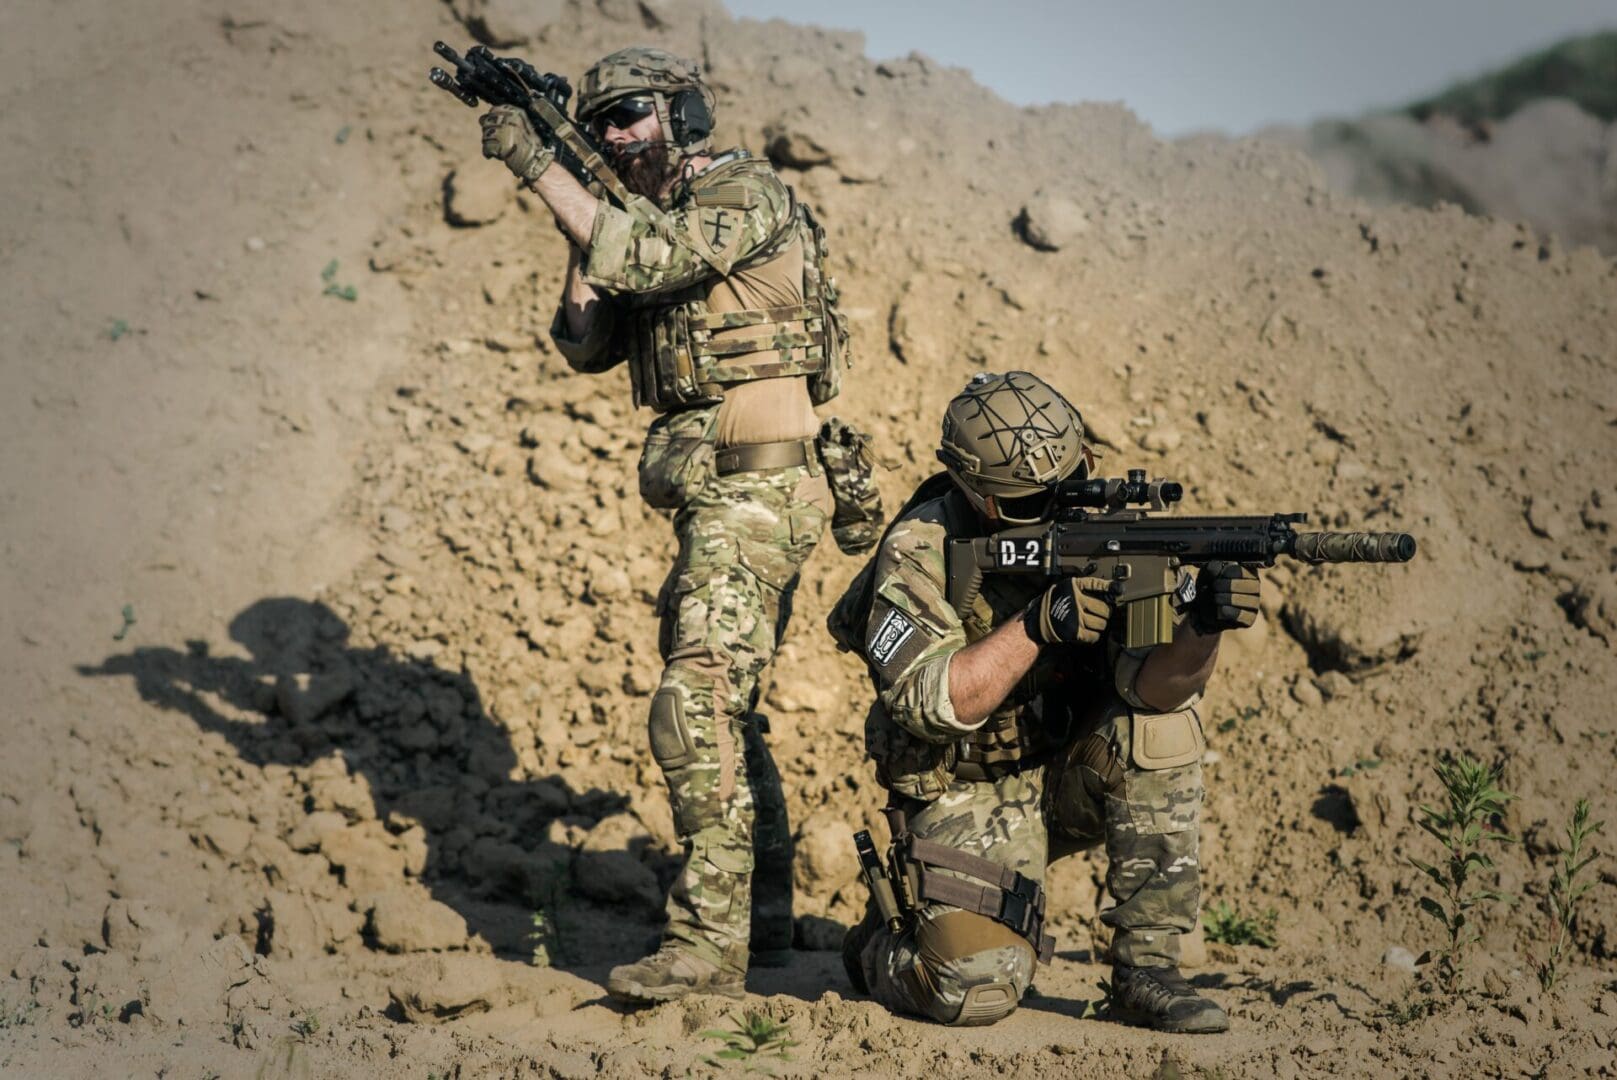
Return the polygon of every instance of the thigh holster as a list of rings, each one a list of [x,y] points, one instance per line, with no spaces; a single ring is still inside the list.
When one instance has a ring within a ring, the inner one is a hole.
[[[912,910],[930,902],[944,904],[996,920],[1027,940],[1041,963],[1049,963],[1054,953],[1055,939],[1043,933],[1046,895],[1039,882],[978,856],[906,834],[899,835],[894,844],[892,864],[896,872],[903,903]]]

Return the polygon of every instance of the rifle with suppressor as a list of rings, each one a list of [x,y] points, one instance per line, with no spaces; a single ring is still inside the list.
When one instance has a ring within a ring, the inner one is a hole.
[[[1189,568],[1219,561],[1271,567],[1281,555],[1309,563],[1406,562],[1416,553],[1416,539],[1404,532],[1301,532],[1294,527],[1307,521],[1304,513],[1240,516],[1150,516],[1183,499],[1183,485],[1162,479],[1147,482],[1145,470],[1133,469],[1125,479],[1084,479],[1058,489],[1048,522],[1005,529],[982,538],[949,539],[946,554],[948,600],[961,611],[975,598],[985,574],[1098,577],[1109,581],[1116,609],[1123,613],[1122,645],[1143,648],[1172,641],[1175,607],[1187,605],[1195,598],[1196,576]]]
[[[585,187],[602,189],[619,207],[626,207],[632,197],[605,160],[598,146],[565,113],[573,90],[564,76],[540,72],[524,59],[496,56],[484,45],[473,45],[463,57],[441,41],[436,41],[432,49],[456,68],[453,75],[438,66],[430,70],[428,79],[472,109],[484,104],[515,106],[524,110],[539,136],[556,150],[558,162]]]

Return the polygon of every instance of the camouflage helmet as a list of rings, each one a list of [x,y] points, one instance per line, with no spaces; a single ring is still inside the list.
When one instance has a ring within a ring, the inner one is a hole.
[[[1093,461],[1080,414],[1058,391],[1036,376],[1024,371],[976,374],[946,408],[938,457],[972,506],[986,516],[1010,524],[1030,524],[1046,519],[1057,487],[1070,478],[1086,478]]]
[[[639,46],[622,49],[602,58],[584,74],[578,92],[577,119],[586,126],[596,114],[616,102],[628,97],[651,96],[664,136],[670,143],[675,156],[707,148],[715,99],[712,91],[702,79],[699,65],[661,49]]]

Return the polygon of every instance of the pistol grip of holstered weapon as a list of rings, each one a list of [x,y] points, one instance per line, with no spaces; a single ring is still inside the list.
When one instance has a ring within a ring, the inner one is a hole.
[[[903,926],[903,915],[886,869],[876,852],[868,829],[854,833],[854,841],[866,883],[880,915],[894,934],[900,932]]]

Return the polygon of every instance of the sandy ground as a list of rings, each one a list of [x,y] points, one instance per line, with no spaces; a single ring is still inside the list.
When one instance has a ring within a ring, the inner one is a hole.
[[[563,266],[561,239],[477,152],[475,115],[425,83],[432,39],[471,40],[450,6],[71,1],[0,8],[0,198],[0,424],[1,674],[8,704],[0,782],[0,1074],[22,1076],[704,1076],[731,1003],[706,998],[625,1014],[603,998],[606,969],[645,950],[675,861],[671,819],[642,729],[657,670],[651,604],[673,548],[669,529],[635,497],[633,469],[644,427],[621,375],[574,377],[543,340]],[[1207,139],[1167,145],[1114,105],[1018,110],[926,57],[871,62],[857,36],[739,20],[703,3],[536,0],[460,6],[539,65],[575,75],[609,48],[651,40],[703,58],[721,97],[721,141],[768,151],[830,226],[858,363],[838,411],[874,429],[897,466],[881,480],[893,504],[928,470],[941,405],[975,369],[1028,366],[1069,390],[1106,444],[1108,470],[1139,465],[1186,482],[1188,510],[1309,511],[1316,521],[1416,532],[1422,554],[1407,568],[1269,574],[1262,624],[1233,642],[1207,703],[1209,799],[1203,836],[1207,899],[1278,913],[1276,949],[1211,945],[1193,976],[1237,1021],[1228,1036],[1171,1039],[1088,1017],[1103,976],[1098,859],[1076,855],[1051,869],[1057,954],[1022,1010],[994,1028],[956,1031],[898,1018],[851,994],[832,947],[862,902],[847,831],[876,824],[881,795],[861,754],[868,687],[820,626],[856,564],[825,544],[809,563],[766,705],[796,829],[800,948],[788,968],[754,972],[747,1004],[787,1023],[797,1044],[780,1075],[1614,1075],[1617,1056],[1617,858],[1597,861],[1557,991],[1541,993],[1531,971],[1548,946],[1546,888],[1575,797],[1615,824],[1616,664],[1617,266],[1510,222],[1360,204],[1328,193],[1316,167],[1282,147]],[[1387,953],[1436,943],[1409,857],[1435,858],[1413,808],[1439,797],[1430,766],[1450,750],[1501,763],[1514,801],[1501,824],[1525,842],[1498,848],[1500,885],[1517,899],[1487,911],[1463,1001],[1433,1000]]]

